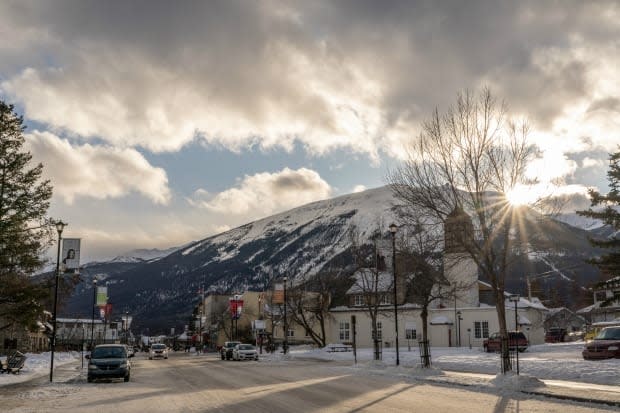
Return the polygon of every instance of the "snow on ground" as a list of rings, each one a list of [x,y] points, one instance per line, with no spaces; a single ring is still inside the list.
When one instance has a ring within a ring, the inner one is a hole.
[[[589,361],[583,359],[581,353],[584,343],[579,342],[533,345],[525,352],[519,354],[519,368],[522,375],[544,380],[562,380],[605,385],[620,386],[620,359]],[[401,366],[400,370],[406,368],[409,375],[412,367],[415,374],[441,374],[441,370],[496,375],[501,371],[499,353],[486,353],[480,348],[431,348],[432,370],[419,369],[420,361],[418,347],[412,344],[411,351],[401,346],[399,356]],[[284,356],[280,353],[264,355],[262,359],[275,361],[285,358],[307,358],[323,360],[353,361],[353,352],[328,352],[322,349],[313,349],[309,346],[291,347],[290,354]],[[381,362],[372,361],[372,349],[358,349],[357,354],[358,363],[361,368],[388,369],[395,365],[395,352],[393,348],[384,348]],[[392,372],[398,374],[397,370]]]
[[[23,367],[18,374],[0,374],[0,386],[22,382],[30,380],[34,378],[49,375],[51,352],[45,352],[40,354],[26,353],[27,358]],[[56,352],[54,359],[54,367],[59,366],[76,360],[80,360],[80,353],[74,352]]]

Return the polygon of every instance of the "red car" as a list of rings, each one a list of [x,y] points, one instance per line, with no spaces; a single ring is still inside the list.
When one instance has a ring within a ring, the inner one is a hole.
[[[509,336],[509,350],[513,352],[516,348],[520,352],[524,351],[529,347],[529,343],[526,337],[523,333],[518,331],[516,332],[508,332]],[[488,339],[484,340],[483,344],[485,352],[497,352],[501,350],[501,338],[500,333],[492,333]]]
[[[587,343],[582,351],[582,355],[585,360],[592,360],[616,358],[620,358],[620,327],[616,326],[617,327],[607,327],[603,329],[595,336],[593,340]]]

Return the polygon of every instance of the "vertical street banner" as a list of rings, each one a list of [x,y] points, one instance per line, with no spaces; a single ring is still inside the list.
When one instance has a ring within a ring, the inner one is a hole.
[[[77,238],[63,238],[62,241],[62,245],[61,262],[62,272],[79,273],[80,249],[81,239]]]
[[[107,303],[108,298],[107,291],[107,287],[105,286],[98,286],[97,289],[96,302],[96,306],[101,307],[106,305]]]
[[[231,318],[235,320],[239,319],[241,315],[244,303],[243,299],[239,298],[242,296],[238,295],[235,295],[229,299],[229,302]]]
[[[272,303],[275,304],[284,304],[284,284],[282,283],[276,283],[274,287],[274,290],[272,298]]]

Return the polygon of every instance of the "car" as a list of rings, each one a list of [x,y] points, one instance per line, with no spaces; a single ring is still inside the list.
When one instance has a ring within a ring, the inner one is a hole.
[[[567,333],[566,329],[560,328],[550,328],[545,334],[545,342],[547,343],[551,343],[564,342],[566,339]]]
[[[529,343],[526,337],[523,332],[517,331],[512,331],[508,333],[509,335],[509,350],[513,352],[516,348],[520,352],[524,351],[529,347]],[[483,345],[485,352],[496,352],[501,350],[501,338],[500,333],[494,333],[489,336],[489,338],[484,340]]]
[[[237,344],[232,351],[232,359],[237,361],[244,360],[258,360],[258,354],[255,347],[250,344]]]
[[[237,345],[242,343],[238,341],[226,341],[220,350],[221,359],[224,360],[230,360],[232,357],[233,348]]]
[[[127,350],[128,356],[132,357],[135,356],[135,352],[132,346],[126,345],[125,346]]]
[[[168,359],[168,350],[166,345],[161,343],[154,343],[156,344],[152,344],[149,353],[149,360],[152,360],[156,358],[161,358]]]
[[[86,356],[89,361],[88,365],[87,382],[91,383],[96,379],[122,378],[126,382],[130,381],[131,369],[131,364],[129,359],[134,356],[128,354],[126,346],[121,344],[102,344],[95,347],[91,354]]]
[[[595,336],[593,340],[585,344],[582,355],[585,360],[595,360],[615,358],[620,358],[620,326],[613,327],[608,327],[604,328]]]

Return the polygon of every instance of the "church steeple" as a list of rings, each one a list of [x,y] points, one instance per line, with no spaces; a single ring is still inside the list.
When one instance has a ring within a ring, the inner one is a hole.
[[[469,215],[458,205],[457,205],[450,214],[446,217],[444,227],[445,253],[462,253],[466,252],[466,247],[474,238],[474,234],[472,221]]]

